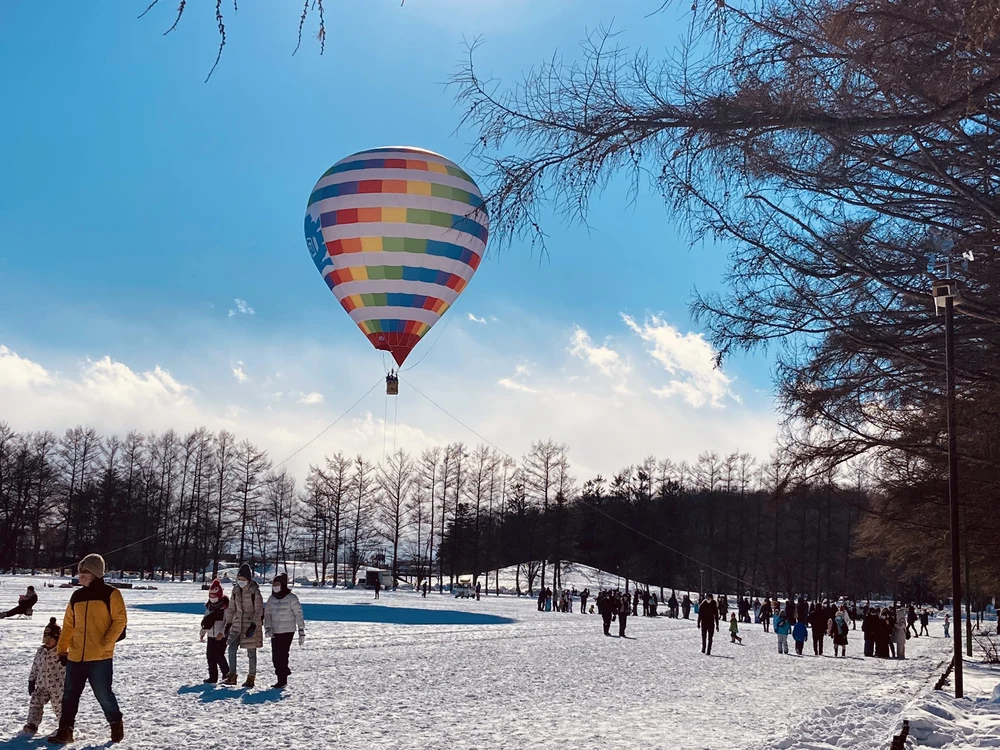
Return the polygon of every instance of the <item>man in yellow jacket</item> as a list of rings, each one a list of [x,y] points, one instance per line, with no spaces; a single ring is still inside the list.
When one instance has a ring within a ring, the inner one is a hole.
[[[81,696],[88,680],[110,726],[112,742],[121,742],[124,736],[122,716],[116,697],[112,691],[114,644],[124,636],[127,620],[124,602],[120,591],[104,583],[105,562],[100,555],[92,554],[85,557],[78,565],[78,578],[82,587],[74,592],[66,609],[61,636],[57,648],[61,661],[66,662],[66,675],[62,700],[62,710],[58,730],[48,738],[48,743],[62,745],[74,741],[73,730]]]

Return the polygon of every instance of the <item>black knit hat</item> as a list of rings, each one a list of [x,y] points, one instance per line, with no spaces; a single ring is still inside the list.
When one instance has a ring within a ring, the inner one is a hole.
[[[277,584],[284,590],[288,590],[288,577],[286,573],[280,573],[272,578],[272,585]]]
[[[244,563],[240,567],[238,571],[238,577],[242,577],[248,580],[253,581],[253,574],[251,569],[248,564]]]
[[[45,626],[43,637],[46,638],[52,638],[58,640],[61,634],[61,629],[57,622],[55,617],[51,617],[48,624]]]

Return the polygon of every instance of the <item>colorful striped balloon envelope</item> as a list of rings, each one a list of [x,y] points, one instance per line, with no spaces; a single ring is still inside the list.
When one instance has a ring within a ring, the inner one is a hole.
[[[315,264],[333,294],[376,349],[390,352],[397,364],[401,366],[413,348],[458,298],[473,276],[484,254],[488,235],[488,220],[481,192],[471,177],[453,162],[436,153],[413,147],[383,147],[355,153],[334,164],[316,183],[309,200],[304,226],[306,241]]]

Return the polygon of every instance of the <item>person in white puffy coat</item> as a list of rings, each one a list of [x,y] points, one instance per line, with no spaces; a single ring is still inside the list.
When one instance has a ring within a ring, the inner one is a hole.
[[[277,681],[272,687],[279,689],[286,686],[288,677],[291,673],[288,665],[290,648],[294,635],[298,631],[299,645],[303,645],[305,637],[304,617],[301,604],[297,596],[289,590],[287,575],[283,573],[274,577],[272,584],[272,593],[265,606],[264,617],[264,626],[265,634],[271,641],[272,659]]]
[[[907,620],[907,611],[901,607],[897,612],[897,615],[891,636],[896,646],[896,659],[905,659],[906,640],[908,635],[907,630],[908,625]]]
[[[35,735],[42,718],[45,704],[49,702],[58,722],[61,715],[61,704],[64,687],[66,667],[60,663],[56,646],[62,631],[55,618],[51,618],[43,633],[43,643],[36,652],[29,676],[28,689],[30,696],[28,719],[23,729],[24,734]]]

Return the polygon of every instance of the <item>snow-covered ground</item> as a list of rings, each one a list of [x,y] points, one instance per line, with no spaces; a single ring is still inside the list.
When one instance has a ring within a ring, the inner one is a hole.
[[[884,750],[906,704],[923,695],[943,669],[949,645],[935,622],[932,637],[910,640],[907,661],[861,659],[860,630],[852,634],[849,659],[781,656],[760,626],[743,625],[744,645],[731,645],[724,626],[711,657],[703,657],[694,621],[630,618],[627,639],[604,638],[597,615],[538,613],[533,599],[491,596],[479,602],[444,595],[383,592],[377,608],[402,607],[484,613],[514,620],[507,624],[463,625],[413,625],[358,621],[310,621],[305,647],[292,646],[290,687],[284,692],[271,691],[270,650],[261,651],[257,690],[202,686],[205,669],[197,615],[155,612],[137,606],[202,602],[205,595],[196,584],[159,584],[159,591],[123,591],[129,610],[128,638],[117,645],[114,682],[125,717],[126,746],[148,748],[420,748],[832,748]],[[0,603],[10,607],[26,584],[34,582],[41,598],[33,620],[0,620],[0,702],[0,747],[41,746],[43,739],[12,741],[26,718],[28,667],[49,616],[61,616],[71,591],[39,587],[43,579],[3,578]],[[77,725],[78,746],[104,746],[108,729],[91,693],[84,696]],[[298,588],[303,603],[349,606],[371,603],[372,592]],[[361,607],[362,618],[378,619],[378,609]],[[55,720],[47,713],[41,732],[52,731]],[[246,653],[240,652],[239,673],[245,675]]]

